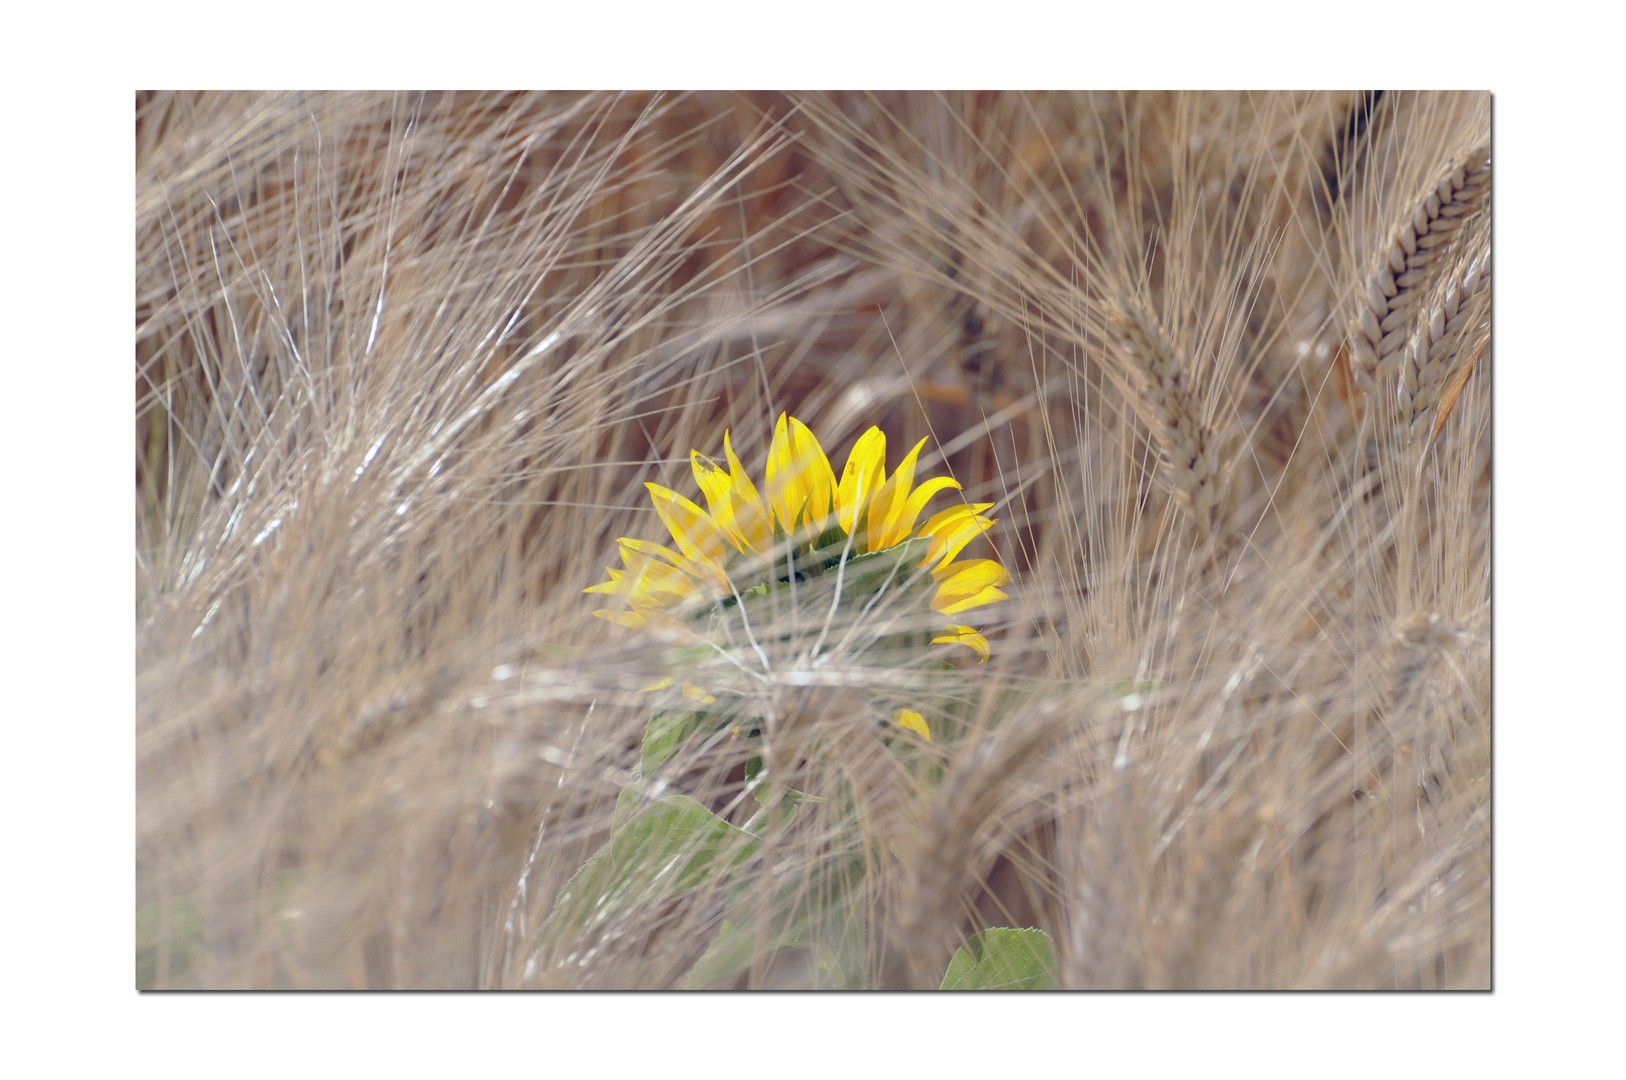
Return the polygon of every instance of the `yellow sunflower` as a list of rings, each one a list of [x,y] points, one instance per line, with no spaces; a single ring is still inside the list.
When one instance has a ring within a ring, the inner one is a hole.
[[[958,504],[919,522],[929,498],[960,484],[948,477],[933,478],[915,486],[916,460],[925,440],[918,442],[889,477],[885,471],[885,435],[873,426],[857,440],[839,482],[816,438],[802,422],[781,413],[771,442],[761,494],[747,475],[725,431],[725,466],[695,451],[690,464],[708,509],[658,484],[646,484],[655,508],[678,550],[647,541],[619,538],[623,569],[609,568],[609,579],[584,591],[624,596],[631,610],[594,612],[599,616],[636,629],[653,621],[676,623],[700,610],[721,610],[777,589],[808,595],[814,579],[827,583],[819,594],[851,604],[929,577],[929,607],[941,624],[931,643],[965,644],[987,660],[989,643],[976,628],[946,619],[1006,598],[999,587],[1009,582],[1007,570],[995,559],[957,559],[963,548],[995,523],[981,514],[993,504]]]

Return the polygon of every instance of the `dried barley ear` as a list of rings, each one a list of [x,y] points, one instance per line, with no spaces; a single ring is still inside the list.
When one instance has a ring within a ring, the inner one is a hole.
[[[1196,528],[1200,544],[1214,537],[1220,499],[1221,478],[1215,434],[1208,428],[1179,352],[1151,314],[1130,298],[1121,295],[1107,314],[1142,380],[1141,400],[1155,419],[1154,427],[1175,499],[1187,510]]]
[[[1413,206],[1405,218],[1393,228],[1375,256],[1361,293],[1355,299],[1356,312],[1348,326],[1353,375],[1361,389],[1369,394],[1375,389],[1380,365],[1403,348],[1411,335],[1413,316],[1426,289],[1437,278],[1443,254],[1489,192],[1491,173],[1488,144],[1480,146],[1447,168],[1438,181]]]
[[[1455,386],[1459,394],[1461,382],[1453,378],[1464,365],[1458,359],[1466,356],[1475,364],[1481,350],[1467,347],[1489,336],[1489,287],[1492,260],[1488,249],[1448,278],[1430,309],[1429,317],[1416,331],[1402,355],[1397,390],[1400,426],[1403,440],[1409,443],[1438,424],[1433,423],[1438,410],[1443,417],[1450,409],[1436,410],[1448,386]]]

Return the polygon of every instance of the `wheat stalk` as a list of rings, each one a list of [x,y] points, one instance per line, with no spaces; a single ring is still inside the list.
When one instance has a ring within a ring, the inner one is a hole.
[[[1150,393],[1143,398],[1157,419],[1156,432],[1176,498],[1190,511],[1203,538],[1211,535],[1218,498],[1219,472],[1215,438],[1202,419],[1200,408],[1185,377],[1184,366],[1178,353],[1153,317],[1140,306],[1123,297],[1106,312],[1148,384]]]
[[[1401,426],[1409,442],[1429,426],[1444,390],[1469,339],[1483,326],[1484,304],[1469,304],[1488,288],[1491,271],[1491,256],[1488,248],[1481,257],[1469,259],[1465,268],[1449,279],[1427,320],[1419,327],[1402,355],[1397,392]]]
[[[1438,258],[1489,191],[1491,170],[1488,145],[1482,145],[1446,169],[1436,184],[1428,189],[1403,221],[1390,232],[1375,259],[1348,330],[1352,359],[1352,372],[1358,386],[1368,394],[1375,388],[1378,368],[1385,359],[1402,348],[1410,336],[1412,316],[1422,292],[1435,277]]]

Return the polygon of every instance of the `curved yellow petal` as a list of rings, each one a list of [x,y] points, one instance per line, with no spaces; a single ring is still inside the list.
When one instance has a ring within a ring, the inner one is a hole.
[[[803,521],[816,526],[828,514],[834,494],[834,474],[822,449],[809,429],[799,421],[781,412],[770,448],[766,472],[767,501],[785,533],[793,533]]]
[[[663,560],[675,568],[679,568],[687,561],[683,555],[655,542],[624,537],[617,540],[624,562],[631,566],[627,559],[627,552],[630,551],[643,556]]]
[[[691,451],[691,466],[693,474],[707,501],[710,517],[739,551],[750,551],[750,546],[736,520],[734,478],[720,465],[696,451]]]
[[[980,514],[993,506],[993,503],[971,503],[952,506],[932,516],[919,530],[919,535],[932,535],[961,518]]]
[[[940,554],[942,559],[934,565],[934,577],[941,578],[944,574],[952,572],[957,565],[954,561],[965,547],[973,540],[987,531],[994,523],[993,519],[977,516],[964,522],[951,531],[936,535],[931,539],[941,542],[941,546],[928,543],[928,558]]]
[[[929,536],[927,560],[935,564],[934,575],[941,577],[952,561],[967,544],[992,526],[994,520],[980,516],[980,512],[990,507],[991,503],[965,504],[947,509],[932,517],[920,530],[920,534]]]
[[[951,614],[1007,598],[997,587],[1009,582],[1009,573],[996,560],[978,559],[958,564],[951,575],[941,581],[930,605],[933,610],[943,614]]]
[[[838,487],[837,500],[839,521],[844,531],[851,534],[867,522],[860,514],[870,505],[884,478],[885,437],[878,427],[871,427],[859,439],[851,452]]]
[[[628,611],[595,610],[593,615],[632,629],[641,629],[647,624],[644,617],[636,612]]]
[[[631,602],[661,607],[674,605],[698,596],[703,580],[720,589],[726,587],[726,582],[718,583],[720,575],[708,565],[689,560],[659,544],[622,537],[618,542],[628,574],[616,580],[617,592],[625,593]]]
[[[807,492],[806,521],[822,531],[822,523],[833,510],[836,496],[836,478],[827,457],[811,431],[794,417],[789,422],[796,452],[803,466],[803,479]]]
[[[951,575],[939,583],[938,593],[950,592],[968,594],[991,585],[996,586],[1008,583],[1010,579],[1008,571],[996,559],[974,559],[955,564]]]
[[[907,538],[907,533],[899,534],[898,525],[908,503],[919,452],[928,439],[922,438],[905,457],[889,479],[882,484],[871,503],[869,518],[869,550],[876,551],[889,547]]]
[[[690,684],[682,684],[681,691],[685,697],[703,704],[712,704],[716,702],[716,698],[700,687]]]
[[[952,615],[1007,599],[1009,595],[996,587],[987,587],[974,595],[951,603],[944,603],[941,597],[933,600],[932,608],[944,615]]]
[[[785,519],[790,512],[799,513],[806,496],[799,485],[792,483],[794,471],[788,429],[788,414],[782,412],[777,419],[769,450],[765,474],[766,499],[771,513],[775,514],[782,529],[788,531],[791,526]],[[793,509],[788,503],[795,503]]]
[[[932,607],[942,615],[952,615],[1007,599],[1009,595],[995,587],[988,587],[974,595],[951,603],[941,604],[940,600],[934,600]]]
[[[652,483],[645,483],[657,513],[669,531],[682,554],[691,561],[713,563],[717,561],[722,553],[723,543],[715,522],[693,502],[670,490]]]
[[[949,634],[932,639],[932,643],[961,644],[973,648],[979,655],[981,663],[988,660],[991,654],[990,646],[986,638],[972,627],[956,625],[948,626]]]
[[[624,572],[613,568],[606,568],[610,580],[595,584],[584,589],[583,593],[621,594],[627,591],[626,587],[620,585]]]
[[[751,549],[760,554],[765,554],[771,540],[771,527],[766,506],[731,445],[730,433],[725,429],[725,454],[731,474],[736,524]],[[824,471],[830,471],[827,460]]]
[[[892,723],[897,726],[915,732],[927,741],[931,741],[931,735],[929,726],[922,715],[914,710],[902,709],[893,717]]]
[[[933,495],[946,488],[960,489],[961,485],[954,479],[947,477],[938,477],[927,480],[910,493],[897,522],[898,542],[915,534],[914,527],[926,503]]]

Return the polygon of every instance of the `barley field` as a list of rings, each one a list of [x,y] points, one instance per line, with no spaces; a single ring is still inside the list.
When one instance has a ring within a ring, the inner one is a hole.
[[[992,985],[990,942],[1027,942],[1012,985],[1089,989],[1488,989],[1491,983],[1491,118],[1485,93],[586,93],[140,93],[136,100],[136,986],[183,989],[908,989]]]

